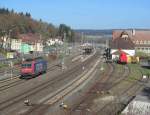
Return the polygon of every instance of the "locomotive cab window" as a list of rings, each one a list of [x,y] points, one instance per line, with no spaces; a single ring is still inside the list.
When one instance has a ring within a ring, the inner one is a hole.
[[[31,68],[31,64],[22,64],[22,68]]]

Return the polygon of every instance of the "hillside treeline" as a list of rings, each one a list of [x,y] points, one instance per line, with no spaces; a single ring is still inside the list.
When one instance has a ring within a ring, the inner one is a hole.
[[[38,33],[42,35],[42,38],[48,39],[49,38],[53,38],[59,36],[63,39],[64,35],[64,33],[66,33],[66,37],[68,41],[73,41],[74,39],[74,31],[68,26],[64,24],[60,24],[59,28],[50,23],[44,22],[40,19],[41,20],[36,20],[32,18],[31,14],[27,12],[28,13],[22,13],[24,12],[17,13],[13,11],[15,10],[4,9],[6,8],[0,8],[0,36],[7,35],[5,34],[9,35],[14,38],[18,38],[16,37],[20,34],[33,33]]]

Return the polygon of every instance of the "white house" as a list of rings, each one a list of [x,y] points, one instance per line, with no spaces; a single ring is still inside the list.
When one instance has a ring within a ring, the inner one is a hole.
[[[6,35],[2,37],[1,38],[1,44],[2,48],[8,50],[6,49],[10,50],[10,42],[11,44],[10,38]]]
[[[58,44],[56,45],[62,45],[64,43],[62,41],[56,38],[54,39],[55,38],[47,40],[46,44],[49,46],[54,45]]]
[[[40,41],[36,41],[38,42],[35,44],[36,49],[35,50],[39,52],[43,52],[43,45]]]
[[[20,39],[11,39],[11,50],[21,51],[20,50],[22,42],[22,40]]]

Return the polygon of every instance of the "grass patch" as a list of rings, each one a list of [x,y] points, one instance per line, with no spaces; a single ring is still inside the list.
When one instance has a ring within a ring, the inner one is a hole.
[[[101,63],[103,64],[99,66],[104,68],[104,70],[105,70],[109,69],[108,68],[107,64],[105,63]]]
[[[9,65],[5,64],[0,64],[0,68],[7,67]]]
[[[149,69],[143,68],[138,64],[128,64],[128,65],[130,69],[130,74],[128,78],[128,80],[129,80],[133,81],[141,79],[143,75],[150,75],[150,73]]]
[[[7,51],[3,50],[5,49],[0,48],[0,53],[2,53],[5,57],[7,55]]]
[[[18,60],[14,60],[13,63],[15,65],[21,64],[22,60],[20,59],[16,59]]]
[[[118,74],[121,74],[123,71],[124,65],[118,64],[116,64],[116,71],[117,69],[116,73]]]

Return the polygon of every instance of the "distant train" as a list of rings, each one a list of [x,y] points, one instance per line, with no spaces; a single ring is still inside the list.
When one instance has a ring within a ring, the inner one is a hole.
[[[43,73],[46,73],[47,69],[47,61],[40,57],[39,58],[29,59],[28,59],[23,62],[22,61],[21,70],[21,78],[31,78]]]
[[[93,49],[94,49],[92,44],[88,43],[83,43],[85,44],[81,45],[81,49],[84,51],[83,54],[88,54],[92,53]]]

